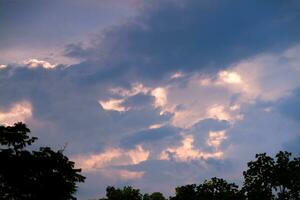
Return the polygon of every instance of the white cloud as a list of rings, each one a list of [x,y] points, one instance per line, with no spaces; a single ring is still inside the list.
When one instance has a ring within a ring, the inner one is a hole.
[[[180,72],[177,72],[171,75],[171,79],[177,79],[183,77],[184,77],[184,73]]]
[[[196,74],[191,77],[184,88],[173,83],[167,86],[167,91],[164,103],[161,109],[173,114],[171,122],[175,127],[188,128],[200,120],[208,118],[212,118],[229,121],[233,123],[243,119],[242,108],[245,104],[253,104],[259,99],[265,101],[275,101],[280,98],[289,95],[291,91],[300,86],[300,47],[298,46],[278,54],[269,54],[259,55],[250,59],[242,61],[230,67],[226,70],[219,71],[216,77]]]
[[[141,93],[144,94],[148,94],[151,90],[151,88],[147,87],[140,83],[133,83],[130,90],[119,87],[110,89],[110,91],[114,94],[121,95],[119,96],[125,97],[129,97],[134,96]]]
[[[52,64],[46,61],[35,59],[31,59],[24,61],[24,64],[29,68],[36,68],[41,67],[47,69],[51,69],[56,67],[57,66],[56,64]]]
[[[216,148],[217,149],[218,149],[222,142],[227,138],[226,133],[226,131],[224,130],[220,131],[209,131],[209,135],[207,140],[207,144],[210,146],[212,146]]]
[[[166,126],[166,123],[162,123],[160,124],[153,124],[149,126],[149,129],[157,129],[163,127],[165,124]]]
[[[209,152],[205,152],[195,148],[193,144],[194,143],[194,139],[192,135],[188,135],[183,138],[181,146],[168,148],[161,153],[160,158],[160,159],[165,160],[169,160],[173,158],[178,161],[188,161],[192,160],[201,159],[215,158],[219,159],[223,157],[223,152],[221,151]]]
[[[237,111],[239,110],[239,106],[236,105],[230,106],[226,108],[222,105],[219,105],[215,104],[208,108],[207,113],[208,118],[211,118],[221,120],[225,120],[230,122],[234,122],[238,120],[242,120],[243,119],[243,115],[239,114],[233,111]]]
[[[8,110],[1,110],[0,108],[0,124],[8,125],[12,125],[17,122],[26,122],[26,120],[32,117],[32,106],[30,102],[26,101],[22,101],[15,104]]]
[[[0,65],[0,69],[3,69],[7,67],[7,65],[1,64]]]
[[[99,101],[99,103],[102,107],[105,110],[112,111],[110,110],[122,112],[126,111],[130,109],[129,107],[122,106],[122,104],[124,101],[124,99],[109,99],[111,100],[103,101]]]
[[[185,87],[176,84],[171,84],[166,87],[167,92],[165,92],[164,103],[160,108],[162,112],[167,112],[172,113],[171,124],[177,127],[184,128],[189,128],[201,120],[209,118],[213,118],[221,120],[227,120],[233,123],[238,120],[243,119],[238,106],[234,109],[229,109],[238,103],[233,104],[231,99],[234,92],[231,91],[224,87],[219,84],[215,84],[209,79],[205,79],[202,75],[196,74],[190,78],[185,86]],[[202,80],[208,81],[204,84],[198,84]],[[234,82],[234,84],[230,83],[232,85],[237,84],[238,77]],[[221,84],[227,84],[223,80]]]
[[[131,165],[138,164],[148,159],[150,152],[142,148],[142,146],[138,145],[137,145],[135,149],[132,149],[128,151],[125,150],[120,148],[114,148],[108,149],[103,152],[99,153],[95,153],[87,155],[79,155],[74,157],[73,160],[75,161],[79,168],[81,168],[85,171],[93,171],[101,169],[105,169],[105,168],[114,166]]]
[[[167,93],[165,88],[161,87],[156,87],[158,88],[153,89],[151,93],[155,98],[154,106],[157,107],[164,107],[167,103]]]
[[[159,108],[162,109],[161,115],[162,114],[166,111],[165,105],[167,104],[167,89],[162,87],[153,88],[144,86],[143,84],[139,83],[133,83],[130,89],[127,89],[119,87],[110,89],[110,92],[113,94],[118,95],[122,98],[116,99],[112,99],[105,101],[100,100],[99,102],[104,109],[107,110],[113,110],[121,112],[130,110],[131,108],[130,107],[126,107],[122,105],[127,99],[133,96],[140,94],[149,95],[153,96],[155,100],[153,104],[155,108]]]
[[[239,74],[235,72],[226,71],[223,71],[219,72],[219,79],[225,83],[232,84],[238,84],[242,83],[242,79],[240,75]]]
[[[126,107],[122,105],[127,99],[133,96],[140,94],[147,94],[151,93],[151,88],[147,87],[140,83],[133,83],[130,89],[126,89],[121,87],[111,88],[110,91],[113,94],[118,95],[121,97],[118,99],[110,99],[106,101],[102,100],[99,101],[99,104],[106,110],[112,110],[122,112],[128,111],[129,110],[133,108],[129,107]]]
[[[266,54],[257,56],[251,59],[245,60],[231,67],[235,71],[242,77],[243,83],[243,87],[240,88],[244,99],[248,99],[248,101],[258,98],[262,100],[269,101],[275,101],[280,98],[289,95],[291,91],[300,86],[300,46],[297,46],[277,54]]]

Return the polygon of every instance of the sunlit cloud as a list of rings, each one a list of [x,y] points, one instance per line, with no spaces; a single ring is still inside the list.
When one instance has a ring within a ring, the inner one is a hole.
[[[123,106],[122,105],[123,101],[124,103],[124,99],[109,99],[111,100],[103,101],[99,101],[99,103],[102,107],[105,110],[112,111],[116,111],[121,112],[128,111],[130,108]]]
[[[235,111],[239,110],[239,106],[235,105],[227,107],[230,109],[225,110],[227,109],[223,106],[221,105],[212,105],[207,111],[208,118],[211,118],[221,120],[225,120],[230,122],[234,122],[238,120],[242,120],[243,119],[243,115],[239,114],[237,114],[233,111]],[[232,111],[234,112],[232,114],[231,110]]]
[[[268,54],[258,55],[255,57],[250,59],[244,60],[231,67],[233,71],[239,74],[242,80],[241,85],[239,89],[245,101],[252,101],[256,99],[260,99],[264,101],[275,101],[282,97],[287,96],[291,93],[291,91],[300,86],[300,78],[299,80],[300,72],[300,57],[299,59],[300,51],[300,46],[295,46],[284,51],[280,53],[274,54]]]
[[[26,101],[21,101],[23,102],[20,102],[13,104],[11,108],[7,110],[1,110],[0,108],[0,124],[8,125],[12,125],[17,122],[26,122],[27,120],[28,119],[32,117],[32,106],[30,102]]]
[[[87,155],[82,155],[74,156],[73,160],[75,160],[77,165],[85,171],[93,171],[106,168],[107,167],[132,165],[140,163],[147,160],[149,156],[150,152],[146,150],[141,146],[137,145],[135,149],[132,149],[127,151],[123,149],[119,148],[112,148],[108,149],[103,152],[99,153],[94,153]]]
[[[133,171],[117,169],[102,169],[98,171],[98,173],[105,177],[109,179],[122,180],[133,180],[140,179],[144,176],[145,172],[141,171]]]
[[[227,138],[226,133],[226,131],[224,130],[220,131],[209,131],[208,140],[207,138],[207,143],[208,145],[213,147],[217,149],[218,149],[222,142]]]
[[[112,94],[121,96],[120,97],[120,99],[110,99],[106,101],[100,100],[99,102],[103,108],[103,109],[108,110],[113,110],[121,112],[127,111],[133,108],[127,107],[121,105],[129,98],[140,94],[147,95],[155,97],[154,98],[153,106],[156,108],[160,108],[161,110],[161,114],[162,114],[166,111],[168,111],[168,109],[165,105],[167,104],[167,89],[163,87],[157,87],[155,88],[147,87],[140,83],[133,83],[130,89],[126,89],[121,87],[111,88],[110,91]]]
[[[182,72],[177,72],[171,75],[171,79],[177,79],[183,77],[184,77],[184,73]]]
[[[144,94],[146,94],[150,92],[151,90],[151,88],[147,87],[140,83],[133,83],[130,89],[127,89],[119,87],[110,89],[110,91],[114,94],[121,95],[119,96],[125,97],[129,97],[134,96],[141,93]]]
[[[0,65],[0,69],[3,69],[7,67],[7,65],[1,64]]]
[[[227,83],[220,79],[216,80],[208,77],[206,78],[200,75],[196,74],[188,79],[187,84],[183,87],[174,83],[172,83],[165,87],[167,90],[163,96],[165,100],[163,104],[159,107],[163,113],[167,112],[173,114],[170,123],[174,126],[182,128],[189,128],[199,121],[210,118],[229,121],[233,123],[238,120],[242,120],[242,115],[240,112],[240,106],[239,101],[235,102],[231,102],[232,95],[234,95],[236,91],[232,91],[223,86],[226,85],[237,85],[238,80],[243,80],[236,77],[238,75],[234,73],[232,81],[227,71],[227,75],[224,75],[226,81],[230,81],[235,83]],[[202,85],[198,82],[202,80]]]
[[[161,153],[160,158],[160,159],[165,160],[176,159],[174,160],[181,161],[189,161],[193,160],[202,159],[214,158],[218,159],[222,158],[224,152],[220,151],[210,152],[205,152],[195,148],[194,145],[194,139],[192,135],[188,135],[183,138],[181,146],[168,148]]]
[[[159,87],[154,89],[153,89],[151,93],[155,98],[154,106],[157,107],[164,107],[166,105],[167,101],[167,93],[165,88]]]
[[[166,123],[162,123],[160,124],[153,124],[149,126],[149,129],[158,129],[166,125]]]
[[[46,61],[35,59],[31,59],[24,61],[24,64],[29,68],[36,68],[41,67],[47,69],[51,69],[56,67],[57,66],[56,64],[52,64]]]
[[[300,15],[293,0],[283,6],[279,3],[266,3],[262,1],[250,1],[246,4],[239,1],[229,1],[225,3],[209,3],[197,0],[146,1],[134,0],[100,0],[84,1],[73,1],[25,2],[24,6],[6,1],[1,2],[5,28],[0,33],[4,42],[0,48],[0,124],[10,125],[18,121],[24,121],[39,138],[41,143],[55,148],[68,141],[67,152],[87,177],[84,189],[79,188],[79,200],[97,198],[106,185],[133,185],[145,192],[161,191],[165,194],[167,188],[200,181],[213,176],[232,178],[231,173],[242,172],[246,159],[258,153],[282,149],[287,141],[298,141],[299,119],[297,107],[298,96],[287,102],[288,97],[300,86],[300,45],[291,47],[299,42],[298,25]],[[27,6],[44,12],[32,12]],[[241,12],[232,12],[229,8],[235,8]],[[94,184],[89,183],[90,179],[97,179]],[[92,187],[97,187],[96,193],[91,192]],[[287,107],[282,108],[278,105],[287,103]],[[56,31],[63,26],[65,31]],[[241,177],[234,176],[235,181]],[[90,197],[85,199],[82,194]]]
[[[242,78],[241,77],[238,73],[234,72],[225,71],[221,71],[219,74],[219,76],[220,80],[221,80],[226,83],[231,84],[238,84],[242,82]]]

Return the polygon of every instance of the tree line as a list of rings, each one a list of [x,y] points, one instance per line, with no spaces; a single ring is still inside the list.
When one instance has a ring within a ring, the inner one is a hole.
[[[24,123],[17,123],[12,126],[0,126],[0,199],[7,200],[71,200],[76,199],[75,194],[79,183],[84,182],[85,177],[81,175],[81,169],[76,169],[74,163],[65,156],[63,150],[55,151],[48,147],[41,147],[37,150],[31,150],[30,147],[38,138],[30,136],[30,131]],[[214,177],[199,184],[191,184],[182,186],[175,188],[175,195],[167,198],[161,192],[155,192],[151,194],[142,194],[139,189],[128,186],[121,188],[116,188],[110,185],[106,189],[106,197],[98,200],[202,200],[300,200],[300,158],[292,157],[291,152],[281,151],[274,157],[269,156],[265,153],[255,155],[255,160],[248,162],[248,167],[243,173],[244,180],[241,186],[227,181],[221,178]]]

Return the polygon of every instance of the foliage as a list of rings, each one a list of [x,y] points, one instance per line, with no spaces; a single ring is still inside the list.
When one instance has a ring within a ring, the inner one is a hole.
[[[103,198],[99,200],[142,200],[142,195],[141,195],[139,190],[137,189],[135,189],[129,186],[122,189],[117,189],[111,186],[108,186],[106,190],[106,194],[107,198]]]
[[[241,195],[236,184],[232,183],[228,183],[226,180],[219,178],[214,177],[210,180],[205,180],[203,184],[200,184],[197,188],[197,193],[198,199],[205,200],[220,200],[218,199],[226,200],[230,200],[241,199]]]
[[[149,195],[150,194],[144,194],[143,196],[143,200],[166,200],[166,199],[163,195],[163,194],[159,192],[155,192],[153,193]]]
[[[175,195],[176,193],[175,197],[171,197],[171,200],[186,200],[184,199],[196,200],[197,198],[196,184],[192,184],[188,185],[182,186],[175,188]]]
[[[38,200],[43,199],[48,200],[63,200],[76,199],[73,195],[77,188],[76,183],[83,182],[85,178],[79,174],[82,170],[78,169],[74,169],[74,162],[70,161],[63,153],[63,151],[54,151],[48,147],[42,147],[37,151],[31,151],[25,148],[32,144],[37,138],[29,136],[30,130],[22,123],[17,123],[13,126],[0,126],[0,158],[1,162],[0,169],[0,195],[3,200]]]
[[[292,154],[288,152],[281,151],[275,155],[275,159],[265,154],[256,154],[256,160],[248,163],[248,169],[244,173],[244,179],[245,177],[244,185],[242,189],[246,196],[250,200],[268,199],[289,200],[300,200],[300,158],[291,159]]]

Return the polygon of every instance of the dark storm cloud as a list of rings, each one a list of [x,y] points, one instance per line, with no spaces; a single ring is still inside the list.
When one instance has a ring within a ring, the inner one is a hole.
[[[241,59],[267,51],[277,51],[294,44],[299,40],[300,29],[298,23],[300,19],[299,6],[299,1],[235,1],[231,0],[223,1],[202,1],[190,0],[185,2],[167,1],[157,3],[151,6],[146,5],[142,15],[125,24],[111,29],[105,32],[92,47],[86,48],[79,45],[68,46],[66,55],[91,60],[97,60],[103,65],[120,69],[125,68],[145,77],[158,78],[173,70],[183,70],[188,71],[205,69],[209,71],[226,66]]]
[[[182,138],[179,134],[181,129],[170,126],[164,126],[160,128],[150,129],[144,130],[133,134],[129,136],[122,141],[121,145],[127,147],[132,147],[138,144],[151,144],[157,148],[158,143],[161,143],[160,148],[165,148],[171,145],[176,145],[174,144],[179,143]]]
[[[53,69],[45,69],[41,67],[29,69],[25,66],[12,66],[12,65],[0,71],[0,87],[1,95],[0,102],[1,108],[9,108],[14,104],[24,100],[28,101],[32,104],[33,110],[33,117],[41,123],[37,125],[33,123],[29,125],[33,133],[39,137],[41,143],[49,145],[57,145],[60,147],[68,143],[67,151],[71,154],[95,151],[100,151],[108,145],[114,145],[118,143],[120,139],[126,136],[126,134],[149,126],[157,123],[161,123],[169,119],[169,116],[159,114],[160,111],[152,108],[152,99],[148,96],[142,103],[147,103],[137,109],[133,109],[125,113],[103,110],[98,101],[108,97],[108,89],[111,85],[111,79],[106,79],[98,80],[96,84],[82,84],[82,80],[89,75],[81,74],[81,81],[79,77],[80,72],[73,68],[67,68],[60,66]],[[130,97],[128,103],[134,106],[134,102],[138,105],[141,100],[138,94],[136,97]],[[96,141],[93,145],[90,141]]]

